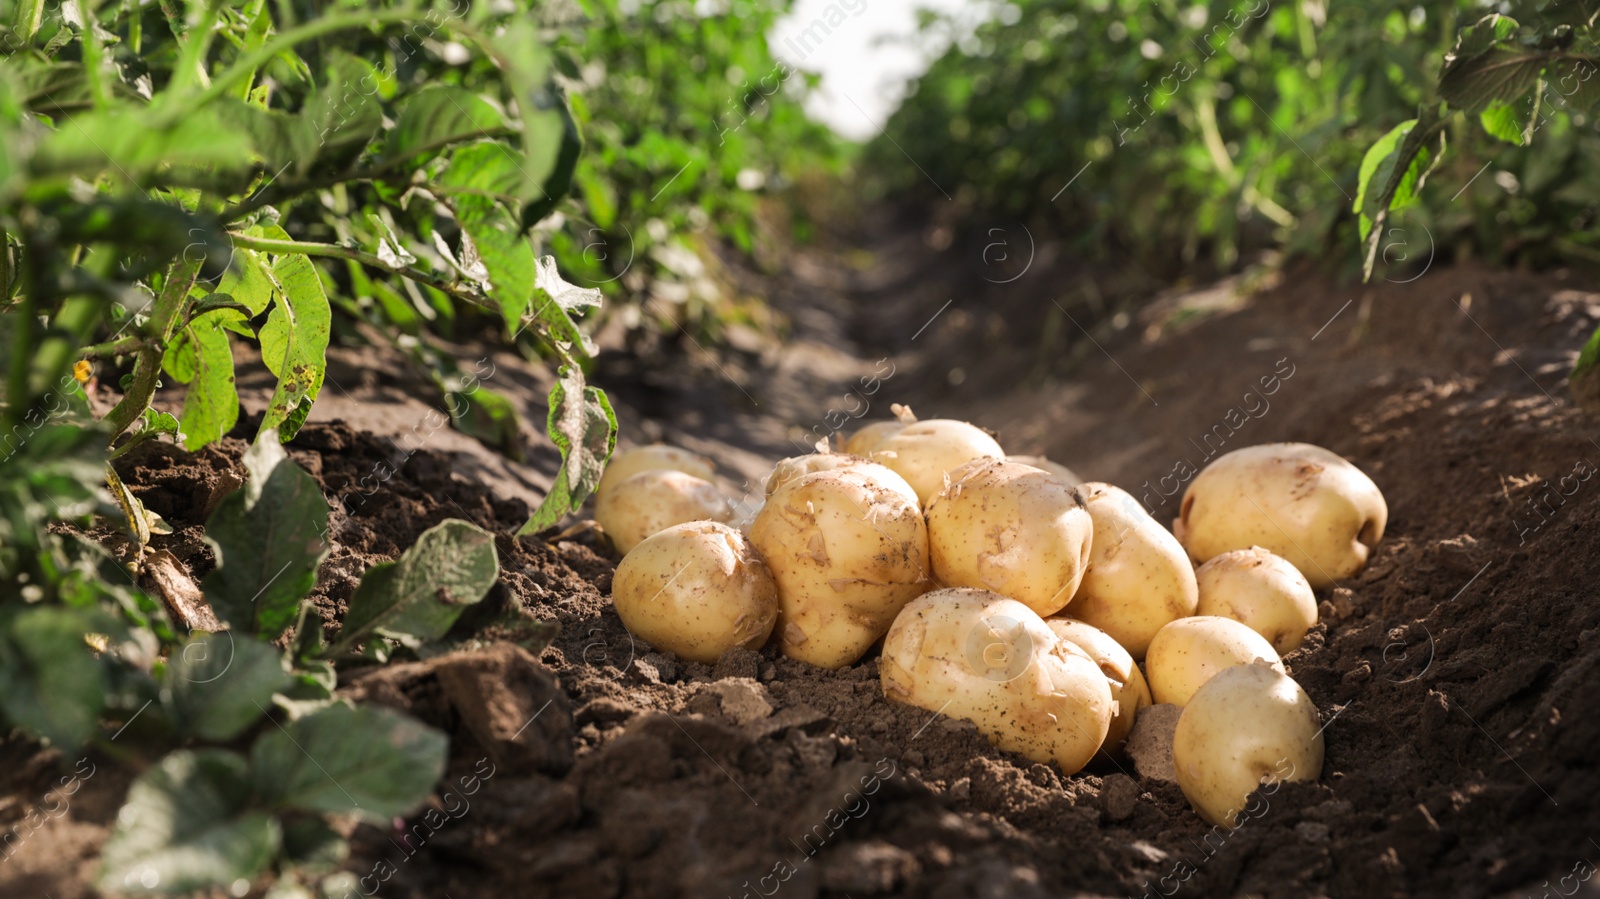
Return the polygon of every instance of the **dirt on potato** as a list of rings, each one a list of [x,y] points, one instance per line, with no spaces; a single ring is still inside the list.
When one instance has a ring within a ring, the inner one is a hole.
[[[1365,571],[1319,594],[1322,619],[1285,664],[1322,711],[1328,761],[1316,782],[1282,785],[1259,816],[1228,832],[1202,823],[1173,783],[1142,777],[1125,761],[1072,775],[996,750],[970,725],[883,698],[873,650],[859,665],[830,672],[764,652],[733,651],[714,666],[686,663],[628,636],[607,600],[615,558],[592,531],[553,542],[500,537],[501,583],[455,631],[479,642],[448,656],[346,676],[345,693],[406,709],[452,735],[451,770],[435,802],[451,814],[436,830],[413,820],[356,828],[348,869],[367,896],[422,897],[963,897],[1239,895],[1284,896],[1522,896],[1586,889],[1600,853],[1600,608],[1589,585],[1600,571],[1600,443],[1566,390],[1563,373],[1600,312],[1600,294],[1577,291],[1559,274],[1534,276],[1461,266],[1365,291],[1305,270],[1216,312],[1132,322],[1062,381],[1031,379],[1030,304],[961,305],[913,346],[910,334],[940,306],[926,275],[907,274],[890,307],[872,306],[870,320],[897,322],[853,343],[859,359],[894,358],[900,371],[885,387],[929,416],[963,417],[995,430],[1010,453],[1044,452],[1086,477],[1120,484],[1170,522],[1187,478],[1215,452],[1278,439],[1314,442],[1347,456],[1377,481],[1390,507],[1389,529]],[[323,486],[334,511],[315,604],[332,632],[363,570],[397,555],[434,523],[456,516],[508,535],[527,517],[526,504],[458,471],[453,456],[324,422],[309,424],[288,450]],[[0,894],[89,896],[94,859],[129,777],[105,759],[66,811],[0,862]],[[201,577],[212,563],[197,529],[218,497],[239,480],[245,429],[198,455],[152,445],[118,465],[133,490],[176,531],[158,540]],[[72,761],[8,740],[0,824],[20,822]],[[790,422],[740,433],[741,410],[706,424],[740,453],[784,456]],[[778,309],[807,289],[835,291],[825,310],[848,316],[862,287],[801,280],[790,292],[771,287]],[[659,421],[680,401],[621,383],[618,404]],[[560,626],[547,647],[513,612]],[[727,392],[707,380],[683,391]]]

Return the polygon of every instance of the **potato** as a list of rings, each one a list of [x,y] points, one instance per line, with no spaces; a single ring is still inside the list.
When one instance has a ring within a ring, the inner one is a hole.
[[[889,468],[858,455],[843,453],[827,453],[819,452],[784,459],[777,463],[767,481],[766,494],[769,498],[780,488],[789,482],[803,475],[819,471],[851,469],[866,473],[883,485],[902,493],[915,502],[916,494],[905,480]]]
[[[1194,613],[1198,596],[1193,568],[1179,541],[1146,512],[1130,494],[1109,484],[1090,482],[1079,486],[1093,524],[1092,550],[1083,580],[1065,613],[1107,632],[1136,659],[1143,659],[1154,635],[1166,624]]]
[[[1068,618],[1048,618],[1045,622],[1056,636],[1075,645],[1093,659],[1108,679],[1115,708],[1108,732],[1099,755],[1108,758],[1121,749],[1140,709],[1152,704],[1152,698],[1144,677],[1131,655],[1107,633],[1084,622]]]
[[[1004,459],[1004,453],[999,444],[984,431],[966,422],[940,419],[909,423],[882,442],[870,458],[896,471],[913,487],[922,506],[926,507],[946,486],[946,473],[969,461],[981,458]]]
[[[1316,708],[1304,690],[1289,676],[1264,662],[1232,667],[1216,675],[1197,691],[1178,718],[1172,749],[1179,788],[1202,818],[1213,824],[1234,827],[1246,817],[1261,818],[1269,807],[1264,799],[1249,799],[1258,788],[1269,797],[1282,781],[1315,781],[1320,777],[1325,748]]]
[[[670,526],[684,522],[705,520],[726,522],[732,519],[733,511],[727,501],[712,483],[681,471],[660,469],[645,470],[623,480],[596,499],[595,518],[620,554],[624,555],[646,538]]]
[[[1196,615],[1226,617],[1245,624],[1267,639],[1281,656],[1300,646],[1308,629],[1316,624],[1318,617],[1316,598],[1306,578],[1290,562],[1259,546],[1220,554],[1195,571],[1199,594]]]
[[[709,459],[680,448],[662,444],[653,444],[616,451],[608,461],[600,481],[594,491],[597,498],[613,487],[635,474],[652,470],[671,470],[683,472],[709,482],[714,481],[714,465]]]
[[[1055,475],[1071,486],[1077,486],[1084,482],[1070,469],[1043,456],[1019,455],[1008,455],[1007,460],[1041,469]]]
[[[1194,562],[1203,563],[1225,552],[1259,545],[1293,563],[1316,589],[1358,572],[1384,533],[1388,511],[1380,490],[1359,468],[1326,449],[1303,443],[1275,443],[1238,449],[1216,459],[1193,479],[1186,491],[1174,529]]]
[[[879,665],[884,694],[889,698],[973,722],[996,746],[1042,763],[1055,763],[1067,774],[1080,770],[1104,743],[1111,722],[1113,701],[1108,680],[1093,660],[1071,642],[1059,639],[1035,612],[1019,602],[985,590],[954,588],[932,591],[910,602],[895,620],[886,637]]]
[[[927,530],[915,501],[900,490],[884,485],[869,473],[850,468],[806,474],[789,482],[769,498],[749,529],[749,538],[766,562],[778,586],[780,606],[779,645],[786,655],[827,669],[855,663],[886,631],[904,604],[929,589]]]
[[[1213,616],[1200,616],[1179,619],[1161,628],[1150,643],[1145,662],[1149,685],[1155,702],[1184,706],[1202,685],[1222,670],[1264,659],[1280,672],[1284,671],[1280,658],[1269,642],[1246,625],[1231,619]]]
[[[613,579],[612,596],[617,613],[629,631],[658,649],[665,649],[694,662],[712,663],[733,647],[759,649],[769,638],[778,615],[777,587],[768,569],[745,538],[729,526],[713,521],[693,521],[665,528],[639,543],[618,565]]]
[[[868,456],[879,448],[883,442],[903,428],[904,424],[898,421],[881,421],[867,424],[843,441],[841,448],[845,453],[861,456]]]
[[[1041,469],[999,459],[984,459],[958,468],[956,479],[926,510],[933,575],[943,585],[991,590],[1021,602],[1042,617],[1062,610],[1077,589],[1089,557],[1093,524],[1076,490]]]

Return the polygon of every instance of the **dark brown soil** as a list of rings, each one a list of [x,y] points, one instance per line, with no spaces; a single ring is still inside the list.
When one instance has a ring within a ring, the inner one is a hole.
[[[890,354],[905,367],[885,389],[925,415],[963,416],[995,429],[1014,452],[1046,452],[1086,476],[1120,483],[1170,518],[1177,506],[1160,479],[1207,456],[1202,439],[1283,359],[1291,369],[1260,414],[1228,432],[1226,449],[1279,439],[1310,440],[1346,455],[1374,477],[1390,503],[1390,528],[1367,570],[1322,595],[1324,619],[1286,663],[1323,712],[1328,760],[1317,782],[1283,785],[1260,817],[1221,837],[1192,813],[1175,785],[1138,779],[1131,810],[1102,788],[1134,772],[1125,763],[1071,775],[995,750],[969,725],[883,699],[874,658],[834,673],[763,653],[734,652],[713,667],[681,662],[629,637],[608,604],[612,558],[587,534],[557,543],[500,538],[501,582],[471,624],[522,640],[532,651],[502,642],[346,679],[351,694],[407,708],[453,734],[452,778],[493,768],[460,816],[422,838],[361,826],[347,868],[366,891],[394,897],[567,896],[1018,897],[1063,895],[1490,896],[1565,894],[1589,879],[1600,856],[1600,609],[1590,585],[1600,573],[1600,449],[1562,379],[1600,308],[1600,294],[1575,292],[1563,279],[1458,267],[1365,294],[1305,271],[1223,310],[1153,318],[1103,333],[1076,369],[1031,378],[1048,287],[988,318],[980,303],[910,343],[949,287],[909,273],[896,292],[905,308],[874,310],[908,326],[856,342],[862,360]],[[334,423],[307,426],[289,452],[322,482],[334,510],[317,603],[332,629],[364,568],[395,556],[440,519],[459,516],[506,534],[522,523],[527,506],[451,469],[452,455],[425,449],[404,455],[390,442]],[[211,562],[196,527],[236,470],[242,441],[194,455],[152,447],[121,465],[134,490],[177,529],[164,543],[200,575]],[[78,835],[26,869],[0,862],[0,894],[79,896],[126,775],[101,773],[58,825]],[[0,820],[20,816],[47,789],[50,761],[6,743],[10,802]],[[515,607],[561,627],[547,648],[504,622]],[[965,390],[940,375],[955,366],[979,374]],[[810,427],[797,410],[782,425]]]

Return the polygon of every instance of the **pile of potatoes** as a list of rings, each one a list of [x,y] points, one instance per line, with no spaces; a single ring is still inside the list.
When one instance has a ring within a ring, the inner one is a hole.
[[[1007,456],[992,435],[964,421],[925,420],[898,406],[899,420],[869,424],[841,446],[778,462],[767,481],[765,502],[742,523],[714,484],[710,460],[661,444],[616,453],[596,493],[596,520],[623,556],[614,579],[613,602],[625,626],[655,647],[707,664],[736,647],[759,649],[775,637],[783,654],[827,669],[852,665],[881,642],[879,672],[886,697],[973,722],[999,747],[1071,772],[1119,752],[1140,710],[1156,702],[1182,706],[1172,746],[1178,784],[1202,818],[1230,826],[1253,790],[1267,779],[1315,780],[1323,763],[1323,742],[1316,707],[1281,664],[1318,619],[1314,589],[1358,572],[1383,533],[1388,511],[1376,484],[1341,456],[1308,444],[1280,443],[1244,448],[1218,457],[1191,481],[1170,532],[1128,493],[1107,483],[1081,483],[1071,471],[1039,457]]]

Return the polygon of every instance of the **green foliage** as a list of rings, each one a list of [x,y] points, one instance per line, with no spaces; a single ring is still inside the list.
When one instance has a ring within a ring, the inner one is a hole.
[[[1462,0],[1437,5],[1381,0],[1355,8],[1323,3],[1218,2],[1195,5],[1109,0],[1083,4],[1018,0],[996,6],[998,16],[949,48],[911,88],[911,94],[864,156],[864,166],[882,174],[882,191],[939,204],[948,193],[964,210],[1022,220],[1068,241],[1073,250],[1094,260],[1131,260],[1167,277],[1206,259],[1226,269],[1252,250],[1282,248],[1322,258],[1328,245],[1362,236],[1385,241],[1388,229],[1373,226],[1391,198],[1421,190],[1429,167],[1447,187],[1439,202],[1418,205],[1406,222],[1430,228],[1437,246],[1476,245],[1484,256],[1546,262],[1579,255],[1600,238],[1594,199],[1600,191],[1600,141],[1587,97],[1600,83],[1583,77],[1587,43],[1578,3],[1513,2],[1512,14],[1541,28],[1513,28],[1505,17],[1482,23],[1462,50],[1453,53],[1460,30],[1484,16],[1483,5]],[[1498,137],[1432,116],[1442,101],[1486,118]],[[1490,160],[1517,179],[1515,193],[1487,175],[1453,203],[1447,203]],[[1422,124],[1374,156],[1362,152],[1412,118]],[[1570,128],[1543,128],[1553,107],[1580,113]],[[1545,130],[1543,151],[1499,142]],[[1535,104],[1528,86],[1541,77],[1547,83]],[[927,33],[945,33],[946,25],[934,18]],[[1441,150],[1446,132],[1453,149],[1448,161]],[[1543,76],[1530,59],[1545,53]]]
[[[207,596],[221,622],[275,638],[296,620],[300,599],[314,587],[316,572],[327,551],[322,536],[327,530],[328,507],[315,481],[288,458],[276,436],[265,431],[243,458],[249,477],[244,487],[223,499],[206,523],[206,538],[216,553],[219,565],[203,582]]]
[[[466,608],[479,602],[498,578],[498,559],[492,534],[464,521],[448,520],[427,531],[395,562],[376,565],[366,573],[352,598],[335,652],[346,650],[372,635],[390,638],[412,649],[443,636]]]

